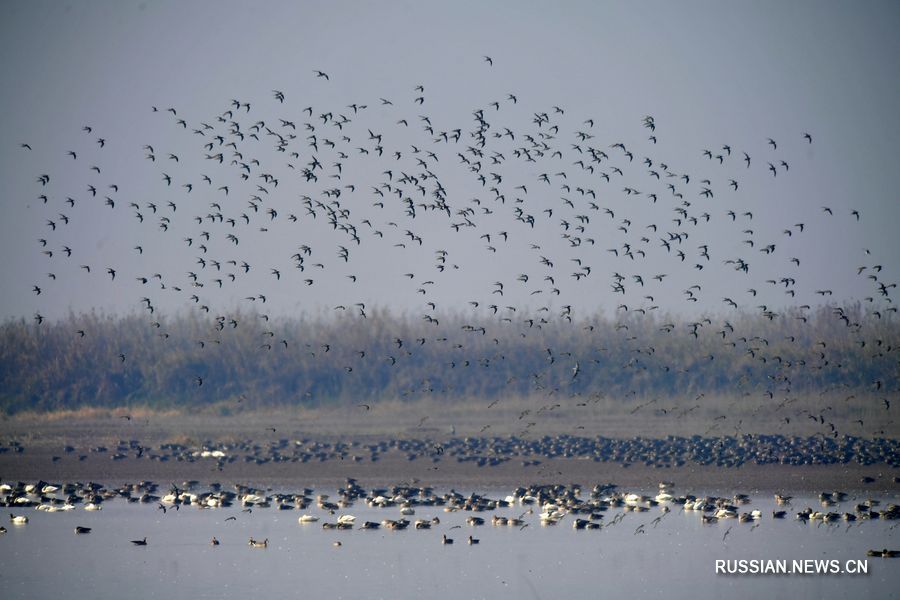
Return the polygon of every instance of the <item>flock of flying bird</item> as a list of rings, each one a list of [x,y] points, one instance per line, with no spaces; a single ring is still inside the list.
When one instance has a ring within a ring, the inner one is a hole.
[[[803,287],[799,240],[815,234],[823,219],[843,219],[842,227],[852,227],[863,217],[857,209],[825,206],[802,222],[792,219],[771,232],[771,214],[762,223],[753,212],[771,209],[763,199],[743,195],[746,188],[767,190],[793,175],[792,166],[798,153],[815,144],[812,134],[800,131],[761,140],[746,149],[728,143],[692,150],[705,161],[702,173],[678,170],[676,156],[664,156],[664,132],[653,116],[643,116],[635,140],[606,140],[591,118],[574,118],[560,105],[523,112],[523,100],[511,92],[472,111],[466,123],[447,123],[445,115],[429,113],[429,93],[421,84],[395,96],[337,106],[292,106],[290,96],[276,89],[264,103],[235,99],[206,118],[189,117],[174,107],[152,107],[151,117],[163,140],[143,144],[144,161],[158,183],[155,189],[137,191],[99,165],[118,140],[87,125],[73,149],[59,150],[74,164],[84,163],[85,184],[81,189],[60,189],[53,173],[37,173],[36,185],[43,225],[36,248],[47,257],[49,278],[32,283],[38,305],[47,294],[66,294],[55,286],[58,270],[80,273],[84,286],[102,276],[133,293],[150,326],[161,330],[157,299],[174,295],[211,318],[211,336],[240,325],[229,298],[262,312],[298,298],[306,288],[341,290],[333,312],[362,320],[371,315],[370,290],[383,286],[414,298],[421,320],[437,328],[447,310],[473,315],[468,333],[487,335],[511,326],[524,335],[552,322],[581,324],[599,280],[620,299],[615,318],[638,318],[710,301],[703,293],[715,280],[737,280],[744,290],[721,299],[722,311],[750,309],[770,320],[784,317],[774,305],[756,300],[777,293],[805,319],[815,302],[831,302],[832,289]],[[86,205],[102,208],[110,225],[141,232],[133,247],[113,249],[101,265],[82,262],[83,251],[67,235]],[[884,279],[883,266],[869,256],[856,272],[868,317],[888,320],[896,310],[891,295],[897,284]],[[855,336],[881,346],[877,330],[865,332],[844,309],[833,311]],[[753,338],[724,318],[717,321],[724,341]],[[473,298],[464,306],[443,306],[441,294],[463,288]],[[570,357],[572,380],[589,367],[586,360]],[[713,321],[688,319],[683,326],[694,335]],[[309,85],[331,85],[331,76],[316,70]],[[272,331],[262,350],[278,351],[277,335]],[[715,245],[723,232],[733,243],[727,251]],[[482,268],[485,285],[463,273]],[[417,272],[424,257],[432,257],[428,273]],[[154,263],[154,253],[177,258]],[[205,381],[198,373],[192,381],[199,388]],[[36,152],[29,143],[22,143],[22,152]],[[34,318],[38,326],[45,320],[39,309]],[[671,281],[682,291],[672,299]]]

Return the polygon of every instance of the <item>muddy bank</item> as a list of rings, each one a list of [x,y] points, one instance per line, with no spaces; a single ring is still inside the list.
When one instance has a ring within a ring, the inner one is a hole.
[[[544,434],[507,432],[494,438],[476,430],[469,439],[448,427],[432,427],[414,418],[399,419],[394,432],[348,419],[346,431],[340,434],[341,414],[315,415],[258,414],[229,417],[202,415],[113,415],[59,419],[11,418],[0,423],[0,475],[3,480],[92,481],[113,482],[151,480],[163,483],[197,480],[202,482],[245,483],[278,487],[332,487],[352,477],[367,485],[407,482],[465,489],[507,488],[525,484],[574,483],[585,485],[610,482],[629,488],[652,489],[665,479],[684,491],[809,492],[840,490],[900,494],[900,469],[891,466],[890,457],[877,454],[878,447],[891,454],[894,442],[858,439],[855,446],[870,454],[870,465],[854,461],[838,464],[756,464],[755,460],[780,450],[752,448],[755,438],[751,437],[748,451],[735,439],[724,451],[715,437],[675,444],[660,432],[634,443],[632,428],[619,428],[619,437],[591,438],[578,428],[578,436],[549,432]],[[716,462],[706,464],[694,459],[690,444],[706,444],[704,452],[718,452]]]

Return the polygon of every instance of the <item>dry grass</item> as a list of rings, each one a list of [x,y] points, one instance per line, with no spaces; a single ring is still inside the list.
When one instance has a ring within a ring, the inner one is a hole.
[[[52,411],[26,411],[17,414],[12,420],[27,423],[49,423],[91,421],[107,421],[117,419],[145,419],[165,417],[176,417],[182,415],[182,411],[174,409],[162,410],[153,409],[143,406],[129,408],[125,407],[119,408],[87,407]]]
[[[353,436],[442,439],[452,436],[517,436],[534,437],[563,434],[614,437],[716,436],[746,434],[779,434],[787,436],[831,436],[835,433],[868,438],[900,438],[900,426],[877,397],[858,397],[848,399],[836,393],[778,402],[764,396],[641,398],[613,399],[599,395],[570,397],[557,395],[443,402],[435,399],[349,403],[328,407],[307,407],[247,410],[240,406],[221,404],[201,411],[85,408],[80,410],[19,414],[0,421],[0,435],[59,444],[72,439],[86,443],[111,442],[122,439],[137,439],[149,444],[170,443],[193,445],[206,441],[225,442],[287,438],[337,438]]]

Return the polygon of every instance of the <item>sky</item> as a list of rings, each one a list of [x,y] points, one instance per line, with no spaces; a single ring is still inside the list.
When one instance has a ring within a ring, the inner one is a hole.
[[[148,305],[163,314],[208,307],[211,316],[251,308],[280,316],[333,311],[335,306],[379,306],[414,316],[508,308],[585,316],[641,308],[675,315],[771,311],[826,302],[888,306],[900,275],[900,210],[893,173],[900,132],[899,5],[895,2],[265,2],[7,2],[0,25],[0,175],[5,186],[0,201],[0,318],[64,317],[68,312],[143,313]]]

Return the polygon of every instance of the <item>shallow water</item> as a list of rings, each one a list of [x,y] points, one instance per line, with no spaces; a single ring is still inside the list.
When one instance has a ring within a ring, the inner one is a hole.
[[[154,505],[129,504],[122,500],[107,501],[100,512],[75,511],[48,513],[31,509],[6,510],[29,516],[29,524],[18,526],[2,519],[9,532],[0,536],[0,586],[4,598],[161,598],[303,597],[324,598],[559,598],[614,596],[673,598],[769,596],[774,598],[893,597],[900,591],[900,559],[866,558],[867,548],[900,548],[900,521],[870,520],[827,525],[795,521],[792,514],[805,506],[821,509],[817,497],[794,497],[788,520],[771,519],[776,502],[770,497],[756,497],[741,510],[761,509],[764,518],[757,524],[728,519],[711,525],[701,525],[700,513],[684,512],[675,504],[666,516],[658,506],[645,513],[627,513],[619,523],[592,531],[574,531],[570,514],[555,526],[540,526],[537,512],[525,516],[527,527],[491,526],[491,515],[520,516],[528,507],[518,506],[479,513],[488,523],[477,528],[464,524],[469,512],[445,513],[441,507],[419,507],[409,519],[438,517],[441,523],[430,530],[323,530],[321,521],[334,521],[339,514],[355,514],[358,525],[366,520],[400,519],[399,508],[371,508],[360,502],[333,515],[314,507],[304,511],[321,517],[320,523],[298,524],[299,511],[256,507],[249,514],[240,506],[203,510],[187,506],[164,513]],[[716,575],[715,559],[810,559],[867,560],[868,574]],[[850,511],[862,499],[852,497],[827,511]],[[269,540],[268,549],[248,547],[250,537]],[[494,498],[504,498],[511,490],[475,490]],[[622,509],[609,509],[602,520],[609,524]],[[90,534],[75,535],[75,525],[94,528]],[[132,546],[129,541],[147,536],[147,547]],[[470,534],[481,540],[477,546],[465,544]],[[453,545],[441,544],[442,533],[455,540]],[[216,548],[208,543],[214,535],[222,542]],[[882,507],[897,498],[882,498]]]

